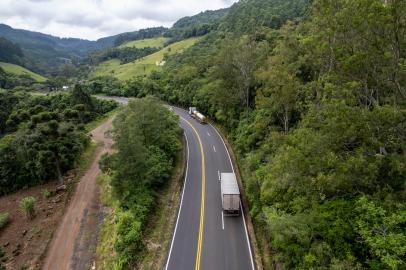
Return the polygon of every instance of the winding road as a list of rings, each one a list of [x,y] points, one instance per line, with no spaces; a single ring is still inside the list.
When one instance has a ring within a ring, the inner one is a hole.
[[[169,270],[255,270],[249,238],[243,213],[237,217],[225,217],[222,213],[222,208],[219,175],[223,172],[235,172],[228,151],[222,138],[215,128],[210,125],[202,125],[188,115],[186,111],[179,108],[171,107],[174,112],[180,117],[180,124],[184,131],[187,143],[187,162],[185,178],[180,207],[167,260],[164,269]],[[83,211],[82,207],[72,207],[81,201],[76,196],[84,197],[82,192],[76,192],[73,202],[52,244],[45,265],[44,269],[80,269],[72,266],[73,244],[72,240],[77,238],[70,233],[77,233]],[[84,177],[87,181],[82,180],[78,187],[78,191],[90,181],[94,187],[96,176],[91,177]],[[124,105],[128,103],[128,99],[119,97],[97,97],[100,98],[114,100]],[[111,122],[98,128],[94,135],[102,134],[111,127]],[[97,136],[97,140],[104,140],[107,138]],[[81,211],[69,211],[77,208]],[[92,166],[97,166],[96,160]]]
[[[189,116],[187,112],[178,108],[173,108],[174,112],[179,115],[181,126],[184,130],[187,142],[188,151],[187,166],[185,180],[180,207],[172,241],[165,269],[170,270],[187,270],[191,269],[200,270],[246,270],[255,269],[248,235],[243,214],[238,217],[225,217],[222,213],[222,208],[219,176],[220,172],[235,172],[227,149],[220,135],[213,126],[201,124]]]

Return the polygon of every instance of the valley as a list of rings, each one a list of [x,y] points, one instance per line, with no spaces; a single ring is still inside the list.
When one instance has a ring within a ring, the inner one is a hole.
[[[90,2],[84,0],[83,8],[90,6],[84,18],[66,26],[87,25],[81,30],[110,34],[94,40],[59,37],[0,23],[0,269],[156,269],[235,270],[322,269],[345,270],[384,269],[403,270],[406,263],[406,0],[257,0],[189,2],[186,7],[162,14],[165,8],[159,0],[155,9],[149,4]],[[54,21],[61,25],[68,24],[70,8]],[[216,10],[186,11],[216,3]],[[143,23],[147,28],[127,28],[132,23]],[[28,5],[51,5],[47,0]],[[101,14],[112,20],[101,22]],[[62,3],[72,8],[75,3]],[[183,11],[187,16],[178,18]]]

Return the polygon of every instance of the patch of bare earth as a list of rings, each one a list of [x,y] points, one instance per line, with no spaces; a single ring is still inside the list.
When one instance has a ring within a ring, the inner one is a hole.
[[[0,231],[0,246],[5,253],[3,260],[7,269],[40,269],[44,264],[44,269],[86,269],[93,261],[98,226],[101,221],[101,214],[98,187],[96,179],[99,174],[98,161],[103,153],[110,151],[112,142],[109,132],[112,126],[112,117],[91,132],[94,141],[98,142],[98,147],[88,158],[93,160],[90,167],[84,172],[80,169],[76,169],[67,173],[62,184],[56,181],[19,191],[13,194],[0,198],[0,213],[10,213],[10,223]],[[20,209],[19,204],[21,199],[30,196],[35,197],[35,217],[29,220]],[[44,197],[44,190],[54,194],[48,199]]]
[[[20,269],[25,267],[29,269],[39,269],[42,256],[46,250],[48,244],[52,237],[52,235],[63,215],[65,207],[69,201],[69,193],[73,188],[76,171],[72,171],[65,178],[65,185],[61,186],[58,182],[51,182],[38,186],[26,189],[7,196],[0,197],[0,213],[9,213],[10,217],[10,223],[0,233],[0,243],[1,247],[6,254],[4,263],[7,269]],[[20,209],[19,204],[21,199],[28,196],[35,197],[35,215],[33,219],[28,219]],[[56,194],[46,200],[43,195],[44,190],[52,191]],[[58,192],[58,187],[61,187]]]
[[[78,184],[75,192],[63,218],[52,240],[47,253],[44,264],[43,269],[47,269],[52,270],[56,269],[60,270],[67,269],[90,269],[94,260],[98,232],[100,225],[102,212],[100,208],[99,188],[97,182],[97,178],[100,173],[98,162],[103,154],[110,151],[113,141],[110,135],[113,118],[110,119],[91,132],[93,139],[100,145],[96,151],[96,157],[93,161],[90,167],[83,176]]]

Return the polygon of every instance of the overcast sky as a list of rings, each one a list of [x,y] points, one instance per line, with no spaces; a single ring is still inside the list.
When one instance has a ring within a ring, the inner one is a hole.
[[[177,20],[182,17],[193,15],[206,10],[213,10],[230,6],[235,0],[0,0],[0,23],[4,23],[16,28],[31,30],[62,37],[74,37],[94,40],[102,37],[149,27],[158,26],[165,26],[169,27]]]

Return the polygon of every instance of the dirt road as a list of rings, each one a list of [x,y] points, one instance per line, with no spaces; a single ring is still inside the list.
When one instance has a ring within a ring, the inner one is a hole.
[[[66,212],[64,217],[55,234],[49,247],[44,263],[43,270],[50,270],[91,269],[92,261],[97,238],[97,226],[100,221],[101,212],[99,198],[99,192],[97,182],[97,178],[100,173],[98,162],[103,154],[110,151],[113,141],[109,133],[112,127],[112,119],[110,119],[95,129],[91,133],[93,138],[99,145],[96,153],[96,157],[91,166],[78,183],[76,191]]]

